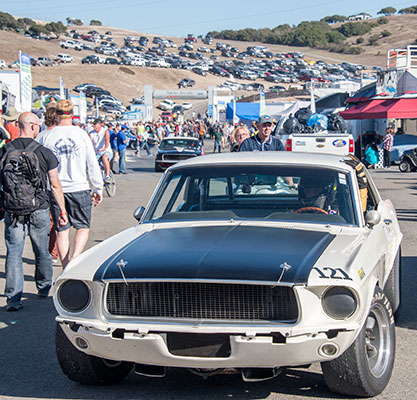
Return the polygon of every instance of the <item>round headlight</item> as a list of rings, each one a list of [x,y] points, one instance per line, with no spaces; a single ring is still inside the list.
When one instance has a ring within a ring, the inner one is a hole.
[[[345,287],[332,287],[326,291],[322,299],[322,307],[326,314],[333,318],[338,319],[342,319],[346,318],[350,316],[355,312],[357,305],[357,301],[355,296],[353,292],[349,289]]]
[[[79,312],[85,309],[88,305],[90,301],[90,292],[88,287],[83,281],[77,280],[68,280],[61,285],[59,289],[58,298],[60,303],[63,308],[70,312]]]

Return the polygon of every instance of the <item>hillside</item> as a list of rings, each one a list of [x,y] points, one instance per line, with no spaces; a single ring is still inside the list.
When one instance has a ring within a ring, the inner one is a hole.
[[[46,56],[54,59],[59,52],[64,52],[70,54],[74,57],[74,63],[65,65],[58,65],[54,67],[32,67],[32,80],[33,86],[42,85],[50,87],[59,87],[59,77],[63,78],[65,86],[71,88],[81,83],[91,82],[110,90],[112,94],[119,98],[126,104],[134,97],[143,95],[143,84],[151,84],[157,89],[176,89],[178,81],[188,76],[196,81],[195,89],[207,89],[208,86],[221,84],[226,79],[209,74],[205,77],[186,70],[134,67],[126,67],[111,65],[81,65],[81,59],[92,52],[86,51],[78,52],[70,49],[63,51],[58,44],[58,40],[45,41],[32,39],[12,32],[0,31],[0,57],[8,64],[18,59],[19,49],[33,57]],[[365,52],[360,55],[346,55],[308,48],[273,45],[267,45],[274,52],[285,52],[302,51],[307,59],[320,60],[333,63],[340,63],[344,61],[364,64],[368,66],[385,66],[387,49],[396,47],[400,48],[415,42],[417,36],[416,15],[398,15],[388,17],[389,23],[375,29],[364,37],[364,43],[369,42],[367,36],[375,35],[380,30],[389,30],[393,35],[379,40],[377,46],[364,46]],[[122,45],[124,37],[129,35],[140,36],[141,33],[110,27],[98,27],[83,26],[75,28],[81,33],[94,29],[102,33],[110,30],[115,41],[118,45]],[[243,50],[248,46],[259,44],[250,42],[222,41]],[[178,45],[184,42],[182,38],[170,38]],[[153,35],[144,34],[152,41]],[[353,43],[357,38],[351,38]],[[175,48],[169,51],[177,51]],[[199,40],[198,46],[202,45]]]

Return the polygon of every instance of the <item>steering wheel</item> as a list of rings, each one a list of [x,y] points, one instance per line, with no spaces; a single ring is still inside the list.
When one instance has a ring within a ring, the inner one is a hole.
[[[303,212],[310,213],[317,213],[328,214],[328,212],[318,207],[314,207],[310,206],[308,207],[303,207],[296,210],[294,211],[297,213],[305,213]]]

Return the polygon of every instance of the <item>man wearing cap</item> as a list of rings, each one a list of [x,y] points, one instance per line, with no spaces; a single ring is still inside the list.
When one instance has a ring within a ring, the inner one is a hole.
[[[244,140],[240,146],[239,151],[285,151],[284,147],[282,143],[277,137],[271,136],[272,130],[272,120],[271,116],[267,115],[263,115],[259,117],[257,122],[258,134],[248,138]]]
[[[16,109],[16,108],[12,106],[10,107],[9,107],[7,111],[2,117],[6,122],[5,127],[8,132],[10,136],[10,140],[13,140],[20,136],[19,135],[18,119],[20,115],[20,114]]]
[[[57,244],[62,266],[66,266],[70,260],[81,254],[88,240],[91,218],[92,201],[95,206],[99,205],[102,199],[103,180],[92,142],[83,129],[72,125],[73,105],[70,100],[60,100],[56,106],[56,112],[58,119],[58,125],[49,131],[44,131],[43,135],[39,138],[39,142],[53,151],[59,162],[58,169],[59,178],[61,182],[65,200],[65,205],[68,215],[69,222],[64,226],[58,226],[59,211],[56,202],[51,198],[51,212],[54,222],[54,226],[57,233]],[[70,227],[76,228],[73,243],[72,255],[70,248]],[[89,182],[93,188],[91,193]]]
[[[394,125],[389,125],[386,129],[386,134],[383,140],[383,152],[384,164],[384,168],[390,168],[391,163],[390,158],[390,153],[393,147],[394,138],[393,133],[394,135]]]

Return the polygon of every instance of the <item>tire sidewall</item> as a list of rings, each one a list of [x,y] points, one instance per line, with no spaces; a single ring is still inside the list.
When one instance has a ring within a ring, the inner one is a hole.
[[[382,290],[377,287],[373,296],[371,306],[369,312],[369,314],[378,303],[386,312],[387,323],[390,334],[390,348],[391,356],[384,372],[381,377],[375,377],[370,370],[365,350],[366,320],[356,341],[358,342],[356,348],[358,359],[360,362],[358,366],[365,382],[369,385],[369,393],[379,394],[389,382],[394,364],[395,354],[395,324],[393,311],[390,303],[387,297]]]

